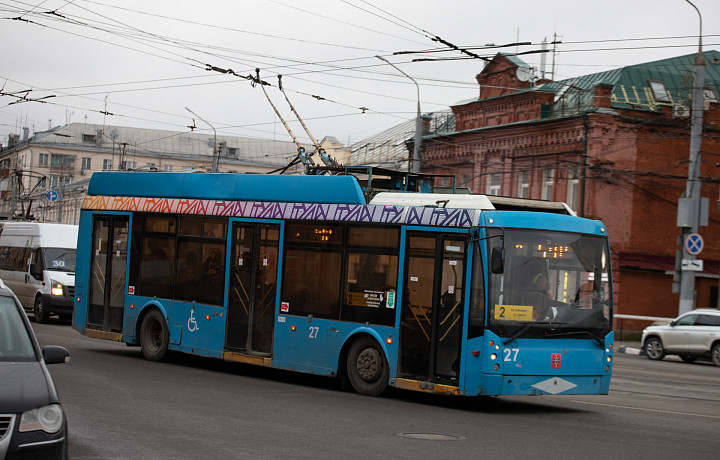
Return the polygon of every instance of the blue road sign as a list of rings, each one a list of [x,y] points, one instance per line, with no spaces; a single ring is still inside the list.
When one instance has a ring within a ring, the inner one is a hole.
[[[704,243],[703,238],[698,233],[693,233],[688,235],[685,242],[685,248],[688,254],[694,255],[698,255],[703,249]]]
[[[56,191],[52,190],[49,190],[46,195],[48,201],[53,202],[57,200],[58,198],[58,194]]]

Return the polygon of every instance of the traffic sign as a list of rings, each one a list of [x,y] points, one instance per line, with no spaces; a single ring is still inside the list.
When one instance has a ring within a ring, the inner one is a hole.
[[[47,200],[51,202],[53,202],[57,200],[58,198],[58,194],[57,192],[53,190],[49,190],[46,194]]]
[[[685,248],[688,254],[693,255],[697,255],[701,253],[703,249],[704,243],[703,238],[698,233],[693,233],[688,235],[685,241]]]
[[[696,271],[703,272],[703,260],[697,259],[683,259],[681,265],[682,271]]]

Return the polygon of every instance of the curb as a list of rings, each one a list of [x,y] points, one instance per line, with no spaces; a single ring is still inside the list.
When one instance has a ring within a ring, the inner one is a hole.
[[[626,354],[639,355],[644,354],[641,348],[630,347],[626,346],[622,346],[618,347],[617,352]]]

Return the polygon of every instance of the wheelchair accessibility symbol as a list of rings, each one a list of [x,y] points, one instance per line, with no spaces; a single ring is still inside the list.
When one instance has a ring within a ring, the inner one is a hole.
[[[190,316],[188,320],[188,328],[189,332],[194,332],[199,330],[199,328],[195,319],[193,315],[194,315],[194,310],[191,310]]]

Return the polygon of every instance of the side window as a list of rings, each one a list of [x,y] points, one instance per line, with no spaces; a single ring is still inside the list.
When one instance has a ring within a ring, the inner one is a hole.
[[[132,284],[136,285],[138,295],[188,301],[222,306],[224,298],[225,274],[225,255],[227,224],[227,219],[192,216],[162,216],[137,214],[133,220],[133,240],[131,254],[130,279]]]
[[[7,247],[1,247],[0,250],[0,269],[4,269],[5,268],[5,264],[8,256],[8,252],[9,248]]]
[[[24,271],[25,269],[26,259],[24,259],[24,248],[15,247],[11,247],[8,253],[8,257],[5,265],[5,269],[16,271]]]
[[[38,280],[44,279],[42,273],[44,269],[43,258],[43,252],[40,248],[33,250],[32,258],[32,262],[34,270],[30,270],[30,275],[34,278]]]
[[[679,326],[683,326],[694,325],[695,323],[696,317],[699,315],[693,314],[682,316],[675,324]]]
[[[180,216],[180,230],[178,238],[178,268],[175,281],[175,299],[215,305],[222,305],[224,301],[225,279],[225,252],[227,228],[227,220],[223,219],[191,216]]]
[[[383,227],[351,226],[348,229],[348,240],[345,261],[345,293],[342,305],[341,319],[347,321],[366,322],[391,326],[395,322],[399,243],[399,229]]]
[[[695,320],[695,325],[700,326],[717,326],[716,317],[714,316],[704,314],[700,314],[699,316],[698,314],[696,321]]]
[[[146,296],[156,296],[162,298],[171,298],[173,287],[173,267],[175,247],[174,238],[170,238],[166,236],[159,237],[155,236],[151,237],[148,236],[143,238],[142,245],[140,272],[139,294]]]
[[[340,310],[340,296],[342,265],[343,226],[339,224],[321,223],[315,224],[289,223],[286,228],[286,247],[283,263],[283,283],[281,302],[286,306],[288,314],[299,315],[311,315],[321,318],[339,319]]]
[[[482,257],[480,244],[476,243],[473,249],[472,278],[470,305],[469,325],[468,332],[468,338],[473,338],[482,335],[485,315],[485,290]]]

